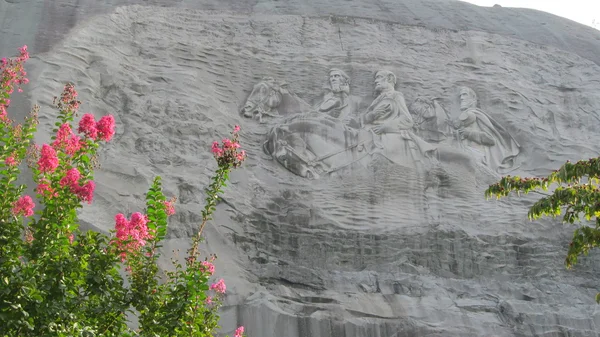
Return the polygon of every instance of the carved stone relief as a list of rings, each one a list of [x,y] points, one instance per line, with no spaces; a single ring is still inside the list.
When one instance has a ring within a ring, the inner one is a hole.
[[[294,94],[289,92],[285,82],[281,83],[270,77],[266,77],[254,86],[241,111],[244,117],[256,119],[263,124],[263,117],[274,117],[287,116],[297,114],[304,113],[310,110],[310,106],[299,98]]]
[[[409,109],[414,121],[414,128],[416,133],[427,142],[435,143],[439,143],[447,140],[450,129],[448,121],[450,118],[446,111],[436,98],[430,100],[419,96],[410,106]]]
[[[317,111],[328,114],[332,117],[337,118],[345,122],[346,122],[357,113],[357,111],[360,99],[350,93],[350,78],[344,71],[336,68],[330,69],[327,83],[324,88],[324,92],[323,97],[313,108]]]
[[[460,106],[461,113],[458,118],[453,124],[458,132],[461,141],[463,145],[473,150],[483,153],[483,163],[497,172],[502,172],[513,168],[514,164],[514,160],[520,152],[520,146],[507,130],[490,116],[477,107],[477,95],[471,88],[465,87],[461,87],[459,92]]]
[[[490,116],[477,107],[477,96],[471,88],[460,87],[459,98],[461,103],[458,118],[452,119],[438,98],[429,99],[419,96],[408,108],[403,94],[395,89],[397,76],[391,71],[381,70],[375,73],[373,84],[377,96],[364,111],[359,111],[360,99],[350,93],[350,78],[344,71],[334,68],[329,71],[323,96],[312,107],[288,89],[286,85],[268,77],[255,85],[242,110],[245,117],[258,119],[262,124],[265,116],[276,118],[275,124],[268,133],[263,149],[283,166],[299,176],[314,179],[352,165],[368,166],[374,154],[379,154],[396,164],[421,170],[443,165],[444,161],[460,162],[462,158],[470,158],[496,172],[502,172],[513,168],[514,160],[520,151],[520,146],[508,132]],[[468,169],[473,161],[468,159],[460,163]]]

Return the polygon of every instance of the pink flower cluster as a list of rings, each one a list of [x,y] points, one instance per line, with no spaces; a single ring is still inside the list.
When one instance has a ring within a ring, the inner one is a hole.
[[[35,205],[31,197],[27,195],[24,196],[20,198],[14,203],[12,211],[15,216],[17,216],[22,215],[27,217],[33,215],[33,209]]]
[[[52,145],[56,149],[62,149],[65,153],[69,155],[73,155],[80,150],[83,144],[81,138],[73,133],[71,126],[67,123],[62,124],[57,132],[56,138]]]
[[[245,327],[241,326],[239,327],[235,330],[234,337],[242,337],[244,332],[244,328]]]
[[[223,279],[220,279],[218,282],[211,284],[210,288],[211,290],[215,290],[218,293],[225,293],[226,289],[226,287],[225,283]]]
[[[81,102],[77,100],[78,93],[75,89],[73,84],[69,83],[64,87],[64,89],[62,93],[60,100],[58,104],[59,108],[66,110],[72,113],[76,112]]]
[[[213,275],[215,271],[215,265],[208,261],[202,261],[201,264],[202,268],[201,266],[202,271],[208,272],[211,275]]]
[[[115,120],[113,116],[109,115],[101,117],[99,121],[96,123],[94,116],[88,113],[83,116],[79,123],[79,132],[94,140],[98,138],[105,141],[110,141],[115,133]]]
[[[166,212],[167,216],[171,216],[171,215],[175,214],[175,209],[172,201],[165,201],[164,204],[166,208]]]
[[[79,180],[81,179],[81,174],[77,168],[72,168],[67,171],[65,176],[59,182],[61,186],[65,187],[69,187],[70,191],[76,195],[81,199],[91,204],[93,197],[93,193],[95,189],[95,185],[94,181],[89,181],[82,185],[79,184]]]
[[[145,246],[147,240],[152,239],[153,236],[147,225],[148,221],[148,217],[139,212],[137,212],[132,214],[130,221],[122,214],[117,214],[115,217],[116,240],[115,244],[122,250],[121,256],[124,261],[127,253],[139,250],[141,247]]]
[[[42,179],[40,183],[38,185],[36,189],[36,193],[43,195],[47,197],[57,197],[58,193],[51,187],[51,183],[47,180],[46,179]]]
[[[29,55],[27,51],[27,46],[25,45],[19,49],[20,54],[21,55],[13,59],[2,58],[0,61],[0,92],[8,93],[9,95],[13,93],[15,83],[18,87],[18,91],[22,93],[21,84],[26,84],[30,81],[25,76],[27,75],[23,67],[24,62],[29,59]],[[4,121],[8,120],[6,108],[10,105],[10,100],[6,98],[0,97],[0,120]]]
[[[240,127],[236,125],[233,132],[233,139],[225,138],[222,140],[222,144],[216,141],[212,144],[211,152],[212,152],[220,167],[221,166],[231,166],[235,168],[239,167],[246,157],[246,154],[244,150],[239,150],[241,146],[240,145],[237,140]]]
[[[57,155],[56,150],[47,144],[43,144],[38,162],[39,170],[43,173],[50,173],[55,171],[59,164],[59,161]]]
[[[82,200],[91,204],[93,199],[93,195],[95,188],[95,184],[92,180],[87,182],[83,185],[79,185],[79,181],[82,176],[77,168],[72,168],[67,171],[65,176],[60,181],[60,185],[64,187],[68,186],[71,192],[77,195]],[[59,164],[57,154],[55,149],[47,144],[43,144],[41,151],[41,154],[38,163],[39,170],[43,173],[51,173],[55,171]],[[38,185],[37,192],[43,195],[46,191],[50,192],[50,196],[56,196],[50,182],[44,179]],[[62,146],[62,139],[57,137],[57,139],[53,144]],[[59,134],[66,129],[61,127]],[[68,139],[65,144],[68,144]]]
[[[12,167],[17,165],[18,164],[16,160],[15,159],[15,155],[9,155],[5,160],[5,164]]]
[[[44,174],[54,173],[59,166],[59,159],[57,151],[73,156],[81,150],[85,148],[86,142],[79,136],[74,133],[69,123],[63,123],[58,130],[55,139],[51,145],[43,144],[37,164],[40,172]],[[80,122],[78,131],[93,140],[99,139],[107,141],[111,140],[115,132],[115,118],[111,115],[104,116],[97,123],[92,114],[85,114]],[[78,196],[81,200],[86,201],[91,204],[95,187],[94,181],[89,181],[84,184],[80,184],[81,174],[77,168],[72,168],[66,171],[65,176],[61,178],[60,183],[61,187],[68,187],[71,192]],[[76,111],[80,103],[76,99],[78,94],[72,84],[67,84],[64,89],[58,104],[61,109],[66,109],[73,113]],[[52,186],[52,181],[43,177],[36,189],[38,193],[49,197],[53,197],[57,196],[56,190]],[[4,161],[8,165],[13,165],[14,159],[9,157]]]

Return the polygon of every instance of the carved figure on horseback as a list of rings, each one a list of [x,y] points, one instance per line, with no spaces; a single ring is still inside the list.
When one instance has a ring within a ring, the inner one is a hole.
[[[418,137],[412,130],[413,122],[402,94],[394,89],[397,77],[390,71],[378,71],[374,80],[375,90],[378,95],[364,113],[330,114],[326,113],[323,108],[290,118],[270,130],[264,145],[264,150],[289,170],[300,176],[314,179],[324,174],[330,173],[352,165],[367,165],[372,159],[373,154],[378,153],[395,163],[406,166],[416,167],[422,165],[435,154],[435,148]],[[330,104],[335,97],[326,95],[320,107],[332,105],[345,106],[339,102]]]
[[[340,69],[330,69],[325,93],[317,103],[311,106],[287,89],[287,85],[268,78],[255,85],[242,110],[244,116],[255,118],[264,123],[266,117],[277,124],[269,130],[263,149],[283,166],[299,176],[313,179],[349,167],[368,166],[376,153],[393,163],[423,172],[435,165],[433,172],[439,172],[444,163],[451,163],[462,171],[459,175],[467,176],[475,172],[475,166],[481,164],[488,167],[492,175],[498,166],[489,165],[490,160],[480,161],[466,142],[469,138],[489,140],[484,145],[515,149],[516,151],[505,151],[499,155],[490,151],[488,157],[498,162],[506,162],[518,154],[518,144],[496,123],[481,124],[492,126],[478,133],[465,129],[465,122],[453,121],[436,99],[432,100],[417,98],[409,111],[402,93],[395,90],[396,74],[386,70],[378,71],[374,77],[376,98],[365,110],[360,111],[360,99],[350,93],[350,77]],[[493,133],[497,129],[502,131]]]

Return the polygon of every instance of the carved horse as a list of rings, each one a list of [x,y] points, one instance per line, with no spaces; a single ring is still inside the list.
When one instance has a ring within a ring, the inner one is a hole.
[[[294,94],[289,92],[286,83],[279,83],[272,78],[267,77],[255,85],[248,97],[241,112],[245,117],[249,118],[258,119],[261,124],[264,116],[276,117],[287,116],[309,112],[312,107]]]
[[[264,151],[293,173],[305,178],[316,179],[323,175],[337,171],[356,163],[369,163],[371,155],[382,150],[381,146],[377,141],[377,135],[365,129],[353,129],[344,125],[337,119],[325,114],[317,113],[310,113],[293,117],[287,120],[282,124],[274,127],[269,131],[266,141],[263,146]]]
[[[333,172],[350,165],[373,152],[375,144],[374,139],[375,135],[365,130],[352,129],[345,126],[339,120],[322,113],[315,112],[308,103],[289,91],[286,83],[279,83],[268,76],[254,86],[243,107],[241,113],[248,118],[258,119],[262,124],[264,116],[275,117],[287,117],[281,124],[272,128],[269,132],[263,147],[264,151],[293,173],[306,178],[315,179],[323,174]]]
[[[271,128],[263,145],[264,152],[270,155],[285,168],[297,175],[310,179],[315,179],[353,165],[366,166],[372,161],[374,154],[381,154],[392,162],[398,162],[386,155],[386,150],[380,142],[381,137],[368,129],[353,128],[343,124],[340,120],[325,114],[313,111],[309,105],[287,89],[285,84],[279,84],[269,77],[254,86],[242,110],[244,116],[262,121],[263,116],[283,117],[279,124]],[[473,178],[476,164],[472,157],[454,146],[447,144],[447,140],[436,144],[437,150],[432,158],[415,158],[431,169],[427,170],[426,180],[442,182],[448,180],[444,167],[452,167],[454,177]],[[403,165],[408,164],[415,167],[419,165],[412,163],[413,159],[400,158]]]

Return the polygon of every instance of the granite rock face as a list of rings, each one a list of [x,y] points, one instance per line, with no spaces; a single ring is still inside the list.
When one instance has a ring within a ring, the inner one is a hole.
[[[212,140],[223,138],[235,124],[242,126],[241,141],[249,156],[243,168],[234,173],[215,220],[208,226],[206,251],[219,254],[217,268],[229,286],[222,324],[227,334],[242,323],[250,336],[335,337],[458,336],[599,336],[600,315],[593,297],[600,288],[598,254],[593,253],[570,272],[562,264],[572,229],[548,220],[529,222],[525,214],[538,195],[486,201],[482,192],[502,174],[544,175],[564,162],[598,155],[600,116],[600,69],[598,56],[600,33],[543,13],[502,8],[482,9],[457,2],[444,1],[253,2],[238,1],[196,4],[181,2],[171,8],[133,5],[110,10],[97,4],[99,15],[73,22],[74,28],[46,49],[34,62],[31,99],[46,109],[66,81],[75,80],[86,112],[116,114],[118,129],[116,138],[102,153],[94,205],[85,208],[80,216],[88,226],[106,230],[112,227],[114,213],[139,211],[152,176],[162,175],[167,193],[179,198],[166,251],[186,249],[184,242],[198,224],[204,188],[215,165],[209,150]],[[53,115],[39,116],[44,130],[50,131]],[[543,21],[550,34],[538,34]],[[76,11],[95,11],[75,6]]]

